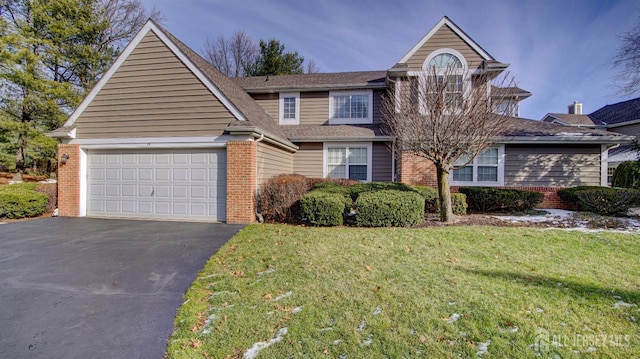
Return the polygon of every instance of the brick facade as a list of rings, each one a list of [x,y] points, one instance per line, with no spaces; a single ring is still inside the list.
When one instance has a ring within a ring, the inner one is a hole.
[[[58,144],[58,206],[59,216],[66,216],[75,217],[80,215],[80,172],[81,166],[80,149],[80,145]],[[61,160],[64,155],[69,156],[64,165]]]
[[[411,185],[422,185],[437,188],[437,178],[435,165],[429,160],[425,158],[409,154],[403,154],[399,160],[397,172],[399,181]],[[542,208],[572,209],[558,197],[557,191],[563,188],[553,187],[535,187],[513,186],[503,186],[498,188],[511,189],[518,189],[539,192],[544,194],[544,201],[537,207]],[[451,192],[458,192],[459,186],[451,186]]]
[[[257,168],[257,144],[253,141],[238,141],[227,141],[227,205],[226,222],[232,224],[252,223],[255,219],[256,207],[255,200],[255,196]]]

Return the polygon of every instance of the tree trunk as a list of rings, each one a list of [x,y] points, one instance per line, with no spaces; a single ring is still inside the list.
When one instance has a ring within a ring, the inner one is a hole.
[[[451,203],[451,196],[449,180],[449,171],[443,168],[442,169],[442,165],[436,164],[437,176],[438,188],[439,200],[440,214],[440,218],[442,222],[449,222],[453,220],[453,215]]]

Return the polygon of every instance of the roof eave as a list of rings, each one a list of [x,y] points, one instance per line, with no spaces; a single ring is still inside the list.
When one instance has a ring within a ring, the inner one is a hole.
[[[385,82],[372,84],[370,83],[344,84],[331,84],[313,85],[291,86],[256,87],[242,87],[248,93],[275,93],[287,91],[296,91],[300,92],[315,91],[325,91],[347,89],[384,89],[386,86]]]
[[[258,127],[244,126],[230,126],[225,128],[225,131],[233,135],[249,135],[258,138],[264,138],[264,141],[268,142],[283,148],[291,152],[295,152],[300,148],[288,140],[272,134]]]
[[[581,144],[588,143],[611,144],[623,144],[632,141],[636,137],[630,136],[501,136],[494,139],[497,143],[520,144],[528,144],[532,143],[539,144]]]
[[[347,137],[336,137],[318,136],[316,137],[302,137],[298,138],[294,137],[290,137],[289,140],[296,143],[321,142],[387,142],[395,140],[390,136],[383,136]]]

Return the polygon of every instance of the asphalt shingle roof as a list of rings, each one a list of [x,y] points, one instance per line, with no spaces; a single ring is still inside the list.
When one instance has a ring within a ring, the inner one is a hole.
[[[385,86],[386,71],[363,71],[360,72],[320,73],[304,74],[263,76],[231,78],[231,80],[248,92],[263,92],[271,90],[282,90],[290,89],[303,90],[307,89],[312,90],[322,88],[360,88],[381,87]]]
[[[595,123],[599,125],[608,125],[617,124],[630,121],[640,120],[640,97],[638,98],[605,106],[589,115],[593,121]]]
[[[579,127],[528,119],[512,117],[503,118],[507,123],[507,128],[503,134],[505,136],[534,136],[557,137],[601,137],[605,136],[610,137],[625,136],[615,133],[583,127]]]
[[[593,126],[594,122],[589,115],[575,114],[553,113],[548,114],[557,118],[563,122],[567,124],[574,125],[584,125]]]
[[[377,125],[298,125],[294,126],[282,126],[282,128],[288,138],[293,141],[303,141],[333,139],[372,139],[378,136],[386,136],[381,126]]]

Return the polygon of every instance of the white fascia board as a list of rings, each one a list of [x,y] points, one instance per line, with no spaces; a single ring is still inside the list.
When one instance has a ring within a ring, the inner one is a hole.
[[[246,117],[233,105],[201,70],[190,61],[184,53],[154,24],[152,20],[149,20],[126,47],[109,69],[97,83],[72,114],[63,126],[71,127],[91,103],[102,89],[148,33],[152,31],[191,71],[238,120],[247,121]]]
[[[618,144],[626,143],[632,140],[633,138],[626,136],[601,136],[597,137],[593,136],[574,137],[531,136],[522,136],[520,137],[504,137],[496,138],[494,142],[496,143],[515,144],[525,144],[529,143],[542,144],[574,144],[595,143]]]
[[[479,54],[481,55],[484,60],[491,60],[495,61],[495,59],[483,49],[472,39],[463,31],[449,19],[445,16],[433,27],[427,33],[409,52],[402,57],[398,63],[405,63],[428,41],[442,26],[447,25],[461,38],[471,47]]]
[[[216,137],[161,137],[139,138],[114,138],[92,139],[77,139],[70,141],[70,144],[78,144],[83,149],[145,149],[168,148],[221,148],[226,147],[226,142],[234,138],[230,136],[218,136]]]

